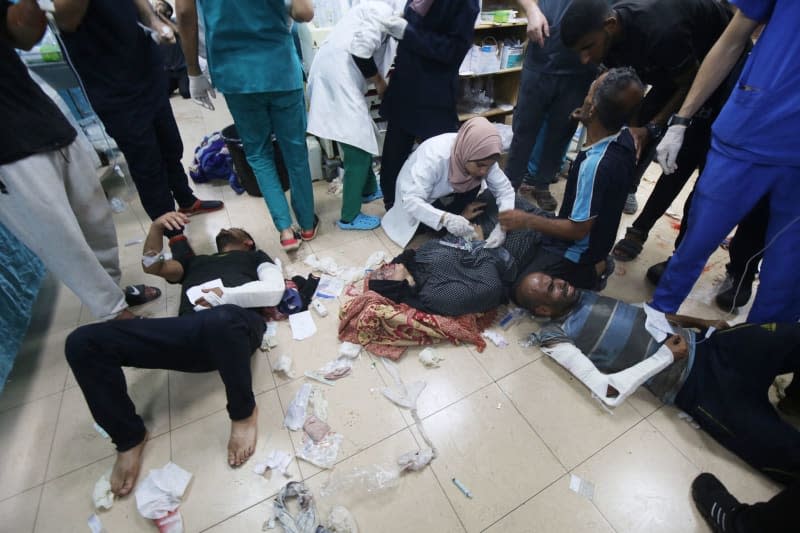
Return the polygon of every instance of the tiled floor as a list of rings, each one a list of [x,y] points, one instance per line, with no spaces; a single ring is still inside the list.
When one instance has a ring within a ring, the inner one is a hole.
[[[317,496],[318,510],[324,517],[333,505],[343,504],[352,511],[363,532],[458,531],[527,532],[675,532],[706,531],[690,500],[689,485],[696,473],[711,469],[745,501],[763,500],[778,489],[706,436],[678,418],[676,409],[662,406],[643,390],[611,414],[600,408],[583,387],[537,349],[520,347],[517,342],[538,326],[530,320],[505,332],[511,346],[501,349],[491,346],[481,353],[469,346],[439,346],[445,359],[439,369],[425,369],[417,360],[418,349],[411,349],[398,365],[403,379],[428,382],[420,400],[420,415],[440,454],[429,469],[404,476],[396,487],[373,495],[357,489],[319,498],[319,490],[330,474],[302,461],[289,468],[294,479],[304,479]],[[33,323],[0,401],[0,531],[16,532],[86,532],[94,482],[113,464],[113,446],[95,431],[89,412],[63,357],[64,337],[77,325],[93,320],[72,293],[50,278],[41,293]],[[195,474],[181,509],[187,531],[260,532],[274,496],[285,481],[278,476],[263,478],[252,473],[252,463],[235,471],[224,463],[228,426],[222,385],[217,375],[190,375],[158,370],[127,370],[130,391],[152,434],[144,453],[144,473],[171,460]],[[336,471],[389,462],[422,443],[409,415],[384,399],[378,390],[392,380],[376,358],[365,355],[357,362],[352,375],[325,389],[331,426],[345,437]],[[212,252],[212,237],[220,227],[245,226],[268,253],[281,258],[291,273],[309,273],[302,261],[309,253],[332,257],[343,266],[360,266],[373,251],[398,252],[381,231],[346,233],[334,228],[340,201],[328,194],[326,184],[314,187],[322,228],[320,236],[291,257],[278,250],[277,236],[261,199],[235,195],[227,185],[197,186],[200,197],[224,199],[227,210],[193,219],[187,233],[199,252]],[[336,357],[337,303],[328,304],[329,317],[315,319],[319,332],[311,339],[293,342],[287,323],[279,324],[279,346],[268,355],[259,352],[253,357],[254,387],[260,409],[258,448],[253,463],[273,449],[297,450],[299,435],[282,428],[283,411],[304,379],[288,380],[273,374],[269,363],[282,354],[292,355],[299,375]],[[139,311],[150,316],[172,315],[177,309],[179,289],[140,272],[138,260],[148,221],[134,193],[117,186],[112,192],[130,203],[126,211],[115,214],[125,283],[146,282],[161,287],[165,295]],[[667,257],[676,233],[673,219],[663,217],[640,260],[619,266],[607,293],[638,302],[652,294],[642,275],[648,266]],[[185,101],[172,99],[185,142],[185,164],[202,135],[232,122],[220,98],[213,113]],[[704,316],[721,316],[710,304],[726,255],[718,251],[683,311]],[[134,497],[127,497],[99,516],[110,533],[156,530],[136,512]],[[592,501],[569,490],[571,473],[595,484]],[[645,200],[656,176],[649,174],[639,191],[640,203]],[[474,493],[469,500],[450,481],[455,476]],[[379,202],[367,207],[369,213],[380,214]]]

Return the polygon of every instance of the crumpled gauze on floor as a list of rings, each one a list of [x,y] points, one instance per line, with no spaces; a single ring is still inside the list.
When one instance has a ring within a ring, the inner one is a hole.
[[[358,528],[354,518],[348,509],[342,506],[338,505],[332,508],[328,517],[326,525],[327,530],[331,533],[358,533]]]
[[[315,506],[314,508],[313,497],[311,493],[302,482],[289,482],[276,497],[273,503],[275,517],[278,521],[283,526],[285,533],[315,533],[317,524]],[[293,497],[297,497],[300,509],[297,517],[292,516],[287,507],[286,500]]]
[[[146,477],[139,485],[135,493],[138,510],[143,517],[151,519],[160,519],[179,507],[182,497],[193,475],[170,461],[163,468],[151,470]]]
[[[93,490],[93,500],[95,508],[100,509],[109,509],[112,507],[114,500],[114,495],[111,491],[110,480],[111,470],[107,471],[96,483]]]

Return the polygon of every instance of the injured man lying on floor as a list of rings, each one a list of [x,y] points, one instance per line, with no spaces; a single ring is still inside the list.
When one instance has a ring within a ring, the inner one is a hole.
[[[166,318],[114,320],[83,326],[71,333],[65,342],[66,357],[95,420],[110,436],[119,453],[110,478],[112,492],[119,496],[127,495],[134,487],[140,468],[142,451],[148,436],[145,426],[128,393],[123,367],[175,370],[185,372],[207,372],[218,371],[225,387],[228,412],[232,423],[228,449],[228,463],[232,466],[242,465],[254,452],[257,435],[257,409],[251,382],[251,356],[261,344],[266,325],[260,310],[279,304],[285,287],[282,268],[255,246],[252,238],[246,231],[237,228],[221,230],[215,239],[219,253],[211,255],[195,255],[187,244],[171,248],[178,258],[162,252],[164,232],[183,229],[190,219],[179,212],[170,212],[153,221],[144,245],[142,264],[145,272],[183,285],[179,316]]]
[[[769,401],[768,390],[777,375],[800,372],[800,324],[746,324],[730,327],[725,323],[677,315],[666,315],[664,325],[653,327],[652,311],[645,306],[633,305],[589,291],[581,291],[563,280],[540,273],[529,273],[517,285],[514,296],[516,301],[536,315],[551,318],[533,337],[544,352],[575,376],[605,405],[611,407],[619,405],[639,387],[644,386],[665,403],[673,404],[694,418],[698,425],[724,446],[772,479],[787,485],[800,479],[800,431],[782,419]],[[800,402],[800,382],[795,376],[778,408],[786,413]]]
[[[368,288],[397,303],[403,303],[421,311],[444,316],[458,316],[489,311],[509,301],[509,296],[521,272],[529,272],[533,268],[557,274],[576,272],[576,283],[589,283],[585,288],[603,290],[613,269],[604,259],[585,268],[576,269],[570,259],[551,250],[568,248],[569,243],[545,236],[543,232],[527,229],[508,232],[502,247],[487,248],[483,239],[498,224],[498,212],[496,202],[489,191],[484,191],[465,209],[465,213],[478,213],[472,220],[475,230],[474,239],[459,238],[449,235],[429,240],[416,249],[408,249],[369,276]],[[515,211],[543,218],[555,218],[554,214],[540,209],[518,195],[516,199]],[[598,275],[585,276],[585,270],[590,270]],[[607,253],[613,242],[609,241]]]

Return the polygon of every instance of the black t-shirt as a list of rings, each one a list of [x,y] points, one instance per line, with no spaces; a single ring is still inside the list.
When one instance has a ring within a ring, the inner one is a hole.
[[[612,5],[622,25],[623,36],[621,40],[612,46],[604,62],[609,67],[632,66],[644,82],[655,87],[673,84],[674,77],[689,67],[700,63],[724,30],[731,17],[729,9],[718,0],[625,0]]]
[[[184,269],[184,275],[181,281],[182,286],[181,303],[179,309],[179,315],[193,312],[193,304],[189,302],[186,293],[186,289],[220,278],[224,287],[234,287],[258,280],[257,267],[264,262],[272,262],[271,258],[264,252],[260,250],[251,251],[234,251],[209,255],[199,255],[180,261]]]
[[[0,126],[0,165],[11,163],[25,158],[33,154],[54,150],[69,145],[76,138],[76,132],[54,103],[32,79],[12,44],[7,39],[5,33],[7,11],[10,3],[4,0],[0,0],[0,70],[0,115],[2,122]]]
[[[85,85],[91,104],[100,115],[122,111],[127,107],[138,108],[155,105],[166,93],[166,80],[158,47],[149,35],[138,25],[139,19],[138,12],[132,0],[91,0],[84,17],[75,32],[62,32],[62,37],[72,61]]]
[[[560,255],[576,264],[595,264],[607,257],[615,241],[623,207],[632,183],[635,164],[635,150],[633,138],[628,129],[624,128],[617,135],[599,141],[581,151],[570,168],[561,208],[557,217],[580,222],[595,219],[588,235],[579,241],[569,242],[546,236],[542,244],[547,250]]]
[[[539,0],[538,5],[548,22],[550,33],[542,47],[535,43],[529,42],[526,50],[525,67],[538,72],[562,75],[583,75],[590,78],[594,76],[597,70],[595,66],[581,64],[579,55],[574,51],[566,47],[562,42],[560,31],[561,20],[572,0]]]

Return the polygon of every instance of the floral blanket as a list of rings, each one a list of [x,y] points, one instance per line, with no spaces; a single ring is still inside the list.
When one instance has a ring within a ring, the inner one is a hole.
[[[395,360],[399,359],[408,346],[424,346],[447,340],[453,344],[472,343],[481,352],[486,346],[485,340],[481,337],[481,332],[495,321],[496,311],[452,317],[436,315],[417,310],[406,304],[397,304],[373,291],[367,291],[345,303],[340,309],[339,318],[339,339],[361,345],[373,354]]]

